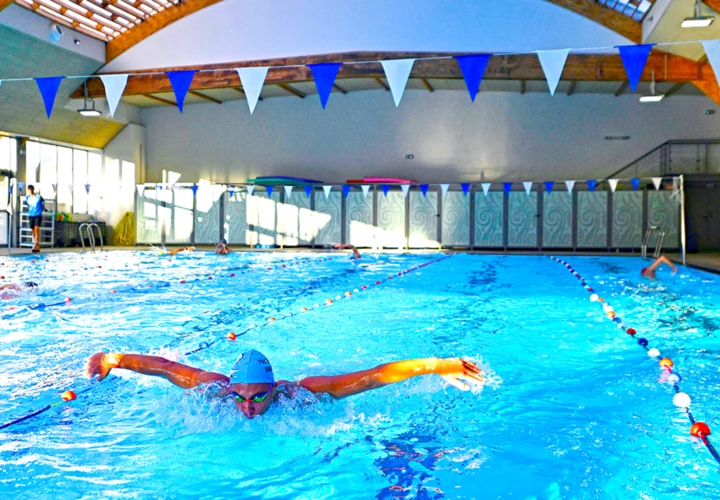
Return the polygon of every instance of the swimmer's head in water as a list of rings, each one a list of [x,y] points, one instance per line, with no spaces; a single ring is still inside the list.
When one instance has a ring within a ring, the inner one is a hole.
[[[246,417],[251,418],[267,411],[272,401],[274,385],[274,374],[269,360],[261,353],[255,350],[250,350],[240,355],[233,366],[230,376],[230,381],[233,399],[236,406]]]
[[[27,289],[33,288],[37,288],[38,286],[36,283],[28,281],[29,282],[25,282],[21,285],[25,288],[29,288]]]

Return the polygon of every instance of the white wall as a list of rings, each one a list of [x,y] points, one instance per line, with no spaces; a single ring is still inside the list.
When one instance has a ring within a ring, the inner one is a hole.
[[[536,0],[459,0],[448,1],[428,0],[277,0],[261,2],[254,0],[224,0],[176,22],[144,40],[108,64],[102,71],[111,72],[217,63],[354,51],[378,51],[523,52],[549,49],[607,47],[629,43],[625,38],[575,13],[547,2]]]
[[[399,108],[394,107],[390,93],[380,90],[342,94],[333,93],[325,111],[314,94],[302,99],[292,97],[267,99],[259,103],[254,114],[250,115],[245,101],[188,105],[182,115],[173,107],[143,109],[143,121],[147,128],[147,182],[160,182],[162,168],[182,173],[181,182],[193,182],[201,178],[217,182],[240,182],[257,175],[295,175],[332,182],[372,175],[403,177],[429,182],[448,182],[490,180],[554,180],[596,178],[606,175],[670,139],[713,138],[720,136],[720,114],[706,115],[705,110],[719,108],[705,97],[674,96],[656,104],[639,104],[637,96],[591,95],[587,94],[563,95],[480,92],[473,105],[464,91],[406,91]],[[605,141],[605,135],[630,135],[630,141]],[[403,159],[408,152],[416,155],[414,160]]]

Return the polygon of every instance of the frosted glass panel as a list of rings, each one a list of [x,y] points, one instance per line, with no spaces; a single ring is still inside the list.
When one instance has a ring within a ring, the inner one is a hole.
[[[387,195],[381,194],[378,195],[378,244],[383,247],[398,248],[405,248],[405,199],[404,194],[400,191],[390,191]]]
[[[353,191],[349,193],[347,200],[347,224],[346,233],[348,242],[358,247],[373,247],[375,238],[375,229],[373,225],[373,193],[371,189],[366,198],[362,191],[360,192]]]
[[[205,244],[215,244],[220,240],[219,219],[220,198],[223,194],[225,190],[224,186],[204,184],[198,187],[196,199],[195,228],[195,239],[196,243]]]
[[[187,188],[178,188],[170,191],[173,195],[173,201],[171,207],[172,213],[171,220],[172,222],[170,231],[165,240],[170,243],[183,243],[191,241],[193,226],[193,193],[191,189]]]
[[[612,239],[612,246],[616,248],[641,248],[643,235],[642,230],[643,219],[642,210],[642,201],[643,193],[639,191],[618,191],[613,194],[613,216]]]
[[[537,194],[535,191],[528,194],[524,192],[510,192],[509,198],[508,239],[508,246],[513,247],[537,247]]]
[[[442,244],[445,246],[469,246],[470,242],[470,195],[466,195],[462,192],[450,192],[450,190],[442,201]]]
[[[658,226],[665,232],[665,236],[662,248],[671,249],[679,248],[679,205],[672,191],[650,191],[648,194],[648,224],[651,226]]]
[[[428,191],[425,196],[421,192],[413,191],[409,193],[410,202],[409,233],[409,246],[412,248],[436,248],[440,245],[437,239],[437,203],[438,193]]]
[[[475,193],[475,229],[474,246],[479,247],[503,247],[503,213],[504,209],[503,202],[503,192],[488,192],[487,196],[479,191]]]
[[[161,242],[161,226],[157,201],[156,190],[152,189],[145,189],[143,193],[137,195],[136,239],[138,243],[151,244],[156,244]]]
[[[256,189],[253,195],[248,198],[248,219],[253,226],[249,233],[250,245],[272,245],[277,244],[277,226],[278,208],[280,197],[279,191],[273,191],[270,197],[266,192]]]
[[[310,245],[312,241],[312,233],[310,225],[312,216],[310,210],[311,200],[304,191],[298,191],[294,190],[289,196],[285,193],[285,203],[278,205],[278,240],[284,246]],[[306,228],[304,227],[303,222],[305,222]]]
[[[248,216],[247,203],[248,197],[247,192],[238,192],[234,191],[231,197],[229,192],[225,193],[225,199],[224,203],[225,213],[225,218],[223,232],[225,238],[230,246],[234,244],[245,245],[250,245],[250,222]]]
[[[559,192],[543,193],[543,247],[572,247],[572,193],[561,191]]]
[[[335,191],[331,191],[327,200],[324,191],[319,191],[314,193],[315,199],[315,211],[313,215],[313,230],[316,235],[315,240],[315,245],[323,245],[339,243],[341,239],[341,192]]]
[[[598,192],[580,191],[578,194],[578,214],[577,218],[578,228],[578,239],[577,246],[583,248],[607,248],[607,191]]]

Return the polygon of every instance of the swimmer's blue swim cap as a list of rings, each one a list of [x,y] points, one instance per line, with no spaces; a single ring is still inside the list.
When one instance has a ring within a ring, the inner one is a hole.
[[[250,384],[263,383],[274,384],[274,374],[268,358],[261,353],[255,350],[251,350],[241,354],[234,364],[230,374],[230,384]]]

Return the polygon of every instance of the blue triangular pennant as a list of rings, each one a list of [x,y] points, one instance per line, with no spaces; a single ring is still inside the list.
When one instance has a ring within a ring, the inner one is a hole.
[[[554,182],[552,181],[548,181],[544,183],[546,190],[547,193],[551,193],[554,185]]]
[[[588,180],[587,183],[589,191],[594,191],[597,184],[597,181],[595,180]]]
[[[638,190],[641,180],[638,178],[632,178],[631,180],[631,184],[634,191]]]
[[[232,198],[235,192],[235,187],[236,186],[233,185],[229,186],[228,193],[229,197]]]
[[[9,186],[9,194],[12,195],[13,191],[13,186],[11,183]]]
[[[429,185],[427,184],[421,184],[420,187],[424,197],[426,197],[428,191]]]
[[[313,75],[323,109],[325,109],[327,103],[337,75],[342,63],[324,63],[320,64],[307,64]]]
[[[387,196],[388,190],[389,192],[390,186],[388,185],[382,185],[381,188],[385,196]]]
[[[48,119],[50,118],[55,99],[61,82],[64,76],[58,76],[54,77],[35,78],[36,83],[40,91],[45,107]]]
[[[179,110],[182,114],[184,100],[187,94],[196,70],[187,70],[185,71],[171,71],[166,73],[171,83],[176,99]]]
[[[91,186],[90,184],[86,184],[85,187],[86,193],[89,193]]]
[[[630,87],[633,93],[635,92],[645,67],[648,58],[654,44],[639,44],[641,45],[617,46],[619,50],[621,58],[627,74]]]
[[[461,184],[462,189],[465,196],[467,196],[469,192],[471,185],[470,183],[463,183],[465,184]]]
[[[18,189],[19,193],[23,192],[25,185],[25,183],[23,182],[18,182],[17,185],[18,185]]]
[[[191,188],[194,197],[195,195],[196,197],[199,186],[195,185],[191,186]]]
[[[350,186],[348,185],[343,185],[342,187],[342,191],[345,198],[347,198],[350,191]]]
[[[265,185],[268,196],[269,197],[271,197],[273,192],[273,186],[271,185],[267,185],[269,186],[266,186]]]
[[[509,194],[512,188],[512,183],[506,182],[507,183],[503,183],[503,187],[506,194]]]
[[[489,60],[493,54],[481,54],[479,55],[455,56],[461,70],[472,102],[473,102],[478,91]]]
[[[309,196],[310,198],[313,188],[313,187],[308,185],[304,187],[304,190],[308,198]]]

